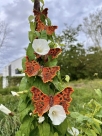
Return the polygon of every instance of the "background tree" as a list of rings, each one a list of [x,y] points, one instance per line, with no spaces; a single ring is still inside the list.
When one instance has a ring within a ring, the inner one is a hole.
[[[79,44],[74,45],[70,45],[68,50],[67,50],[63,53],[61,54],[59,58],[58,65],[62,66],[61,67],[61,75],[66,76],[64,75],[68,75],[72,78],[70,79],[73,80],[81,78],[85,78],[85,73],[84,68],[85,70],[85,63],[84,65],[85,59],[85,49],[83,47],[83,45],[82,45],[78,43]]]
[[[96,47],[89,47],[88,52],[86,56],[86,67],[85,68],[87,73],[87,77],[92,78],[90,79],[94,78],[94,74],[97,73],[99,78],[102,78],[102,50],[100,48]]]
[[[83,61],[85,58],[85,49],[84,49],[82,44],[78,43],[78,39],[77,38],[79,34],[81,25],[79,25],[75,28],[74,28],[71,26],[66,25],[66,29],[62,31],[62,35],[60,36],[58,36],[59,41],[64,43],[66,45],[64,46],[63,47],[63,51],[61,55],[59,56],[58,65],[62,66],[61,67],[61,75],[65,76],[66,75],[70,75],[71,79],[77,79],[81,77],[82,77],[83,73],[82,73],[81,69],[84,68],[84,64]],[[80,74],[77,73],[79,72]]]
[[[70,25],[69,27],[66,23],[65,25],[66,27],[62,32],[62,34],[57,36],[56,39],[57,43],[61,43],[61,42],[65,44],[66,45],[62,48],[64,49],[63,51],[63,53],[66,49],[67,51],[70,45],[75,43],[76,42],[77,44],[77,37],[79,34],[80,29],[81,25],[79,25],[76,27],[75,28]]]
[[[60,65],[61,69],[61,75],[66,76],[64,75],[69,75],[71,78],[71,80],[76,80],[82,78],[89,78],[93,79],[95,73],[98,73],[98,77],[101,78],[102,76],[102,60],[101,62],[102,55],[102,51],[100,47],[99,46],[95,47],[94,46],[90,46],[86,49],[83,44],[78,43],[77,36],[79,34],[79,30],[75,29],[76,28],[72,29],[72,27],[69,32],[69,27],[68,27],[64,30],[63,31],[63,35],[58,37],[59,38],[59,42],[61,42],[61,37],[64,44],[65,42],[65,46],[63,46],[64,49],[62,53],[59,57],[58,61],[58,65]],[[77,33],[71,33],[74,31],[70,31],[73,30]]]
[[[9,39],[9,35],[11,31],[8,24],[7,25],[4,21],[0,20],[0,48],[7,43],[8,39]]]
[[[89,14],[88,16],[84,18],[82,26],[82,31],[84,32],[88,39],[90,39],[93,45],[93,46],[98,47],[96,46],[101,47],[102,41],[102,8],[99,8],[101,9],[97,9],[94,13]]]

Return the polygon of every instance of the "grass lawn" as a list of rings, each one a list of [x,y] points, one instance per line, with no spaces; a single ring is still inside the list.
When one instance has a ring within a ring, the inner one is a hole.
[[[74,90],[73,94],[72,95],[73,101],[72,99],[71,105],[73,105],[69,108],[73,109],[72,107],[74,106],[74,110],[78,110],[79,111],[83,104],[90,101],[92,99],[94,99],[100,102],[99,98],[96,93],[94,89],[100,89],[102,92],[102,80],[100,79],[89,80],[85,79],[87,80],[81,80],[69,82],[69,86],[71,86]]]

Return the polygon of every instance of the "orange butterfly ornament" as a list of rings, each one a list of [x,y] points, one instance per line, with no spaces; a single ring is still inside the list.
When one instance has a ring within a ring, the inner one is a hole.
[[[27,57],[26,58],[25,66],[26,68],[24,72],[29,76],[27,77],[37,76],[35,75],[41,76],[42,79],[44,83],[51,81],[52,81],[52,79],[56,76],[57,72],[61,69],[60,68],[59,66],[51,67],[43,67],[39,65],[39,63],[34,60],[30,61],[29,61]]]
[[[69,114],[68,108],[70,105],[71,100],[72,102],[72,98],[70,96],[74,90],[70,87],[66,87],[65,89],[58,93],[54,96],[49,96],[45,94],[39,89],[33,86],[31,89],[32,95],[33,93],[32,100],[34,104],[35,110],[33,112],[35,115],[37,112],[38,116],[41,116],[49,110],[50,108],[51,107],[55,105],[59,105],[63,106],[64,110],[65,110],[66,114]]]
[[[46,30],[46,32],[48,35],[52,35],[54,32],[56,28],[57,30],[58,26],[48,26],[43,23],[39,18],[37,21],[37,25],[36,23],[37,27],[36,25],[36,31],[41,32],[39,31]]]
[[[53,60],[55,58],[63,51],[59,48],[51,48],[48,54],[48,55],[52,57]]]
[[[34,76],[37,75],[40,70],[41,67],[40,67],[39,63],[34,60],[33,61],[29,61],[27,57],[26,56],[26,60],[25,64],[26,68],[24,72],[28,75],[28,77]]]
[[[46,8],[42,11],[38,11],[35,9],[33,10],[35,17],[36,15],[35,19],[36,21],[39,20],[41,15],[44,15],[46,18],[48,13],[48,8]]]
[[[36,24],[36,31],[41,32],[39,31],[46,30],[46,32],[48,35],[52,35],[54,32],[56,28],[57,30],[58,26],[48,26],[43,23],[40,18],[42,14],[43,15],[47,18],[48,10],[48,9],[49,8],[46,8],[41,12],[34,9],[34,11],[33,11],[35,16]]]
[[[62,52],[61,48],[51,48],[48,53],[49,54],[43,55],[45,57],[43,57],[45,60],[45,62],[48,57],[49,56],[51,56],[52,59],[57,58],[60,53]],[[36,53],[34,53],[36,56],[36,58],[40,58],[42,56]]]
[[[52,79],[56,76],[57,71],[61,70],[60,69],[60,67],[58,66],[54,66],[56,67],[43,67],[42,70],[41,74],[43,82],[45,83],[50,81],[51,83]]]

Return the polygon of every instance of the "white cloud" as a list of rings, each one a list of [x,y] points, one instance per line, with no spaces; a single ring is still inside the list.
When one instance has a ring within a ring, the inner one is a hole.
[[[0,0],[0,5],[1,19],[5,19],[6,22],[10,25],[12,30],[12,34],[11,38],[6,45],[6,48],[4,48],[0,49],[0,60],[2,60],[4,63],[1,65],[0,63],[0,68],[3,68],[7,63],[9,60],[9,62],[15,59],[25,55],[25,52],[24,48],[27,47],[28,43],[29,43],[28,38],[28,31],[29,29],[28,16],[34,13],[32,12],[33,8],[33,3],[29,0],[11,0],[7,1],[3,0]],[[45,0],[45,6],[43,7],[47,7],[49,9],[48,14],[48,16],[51,20],[53,25],[58,25],[58,30],[57,28],[56,33],[61,33],[65,26],[64,27],[64,23],[67,23],[68,25],[72,24],[73,26],[77,26],[78,24],[82,22],[83,18],[84,17],[88,15],[91,11],[93,11],[102,4],[101,0],[78,0],[74,1],[76,0]],[[7,50],[7,45],[8,47],[12,46],[12,48],[8,48]],[[7,58],[8,61],[3,60],[5,59]],[[1,54],[1,51],[2,52],[4,53]]]

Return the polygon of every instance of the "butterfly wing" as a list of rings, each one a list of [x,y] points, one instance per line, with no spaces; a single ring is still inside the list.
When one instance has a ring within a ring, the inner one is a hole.
[[[60,67],[58,66],[54,66],[56,67],[43,67],[42,70],[42,79],[44,83],[49,82],[47,81],[52,81],[52,80],[56,75],[57,71],[61,70],[60,69]]]
[[[33,11],[35,16],[41,15],[42,14],[47,17],[48,12],[48,8],[45,8],[42,12],[38,11],[35,9]]]
[[[36,30],[40,32],[40,31],[45,30],[48,35],[52,35],[54,32],[56,28],[57,30],[57,26],[49,26],[45,25],[37,16],[37,20],[36,18],[37,22]]]
[[[48,12],[48,8],[45,8],[42,12],[38,11],[35,9],[33,10],[35,17],[36,15],[35,19],[36,21],[40,20],[40,16],[43,15],[46,17],[47,17]]]
[[[57,30],[58,26],[46,26],[46,32],[48,35],[52,35],[55,31],[56,28]]]
[[[45,30],[45,26],[43,22],[40,20],[37,21],[36,31],[40,31],[39,32],[43,30]]]
[[[37,88],[33,86],[31,89],[32,95],[33,93],[32,100],[34,104],[35,110],[34,109],[34,114],[37,113],[38,113],[38,116],[42,116],[44,113],[48,111],[50,107],[49,104],[50,99],[49,96],[48,96],[41,91]]]
[[[29,77],[37,75],[40,69],[40,67],[39,63],[33,60],[33,61],[28,62],[30,61],[26,61],[25,65],[26,67],[25,71],[24,71]]]
[[[44,14],[46,18],[48,13],[48,8],[45,8],[42,12],[43,16]]]
[[[51,48],[48,54],[48,55],[52,56],[52,59],[57,58],[55,57],[59,56],[57,55],[63,51],[59,48]]]
[[[69,114],[68,108],[70,105],[71,100],[72,102],[72,98],[69,96],[72,94],[73,90],[71,87],[66,87],[64,90],[59,93],[55,95],[53,99],[54,99],[54,101],[53,105],[62,105],[67,115],[68,114]]]

